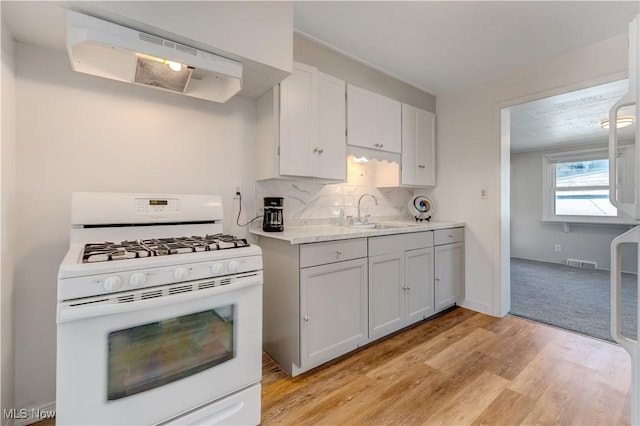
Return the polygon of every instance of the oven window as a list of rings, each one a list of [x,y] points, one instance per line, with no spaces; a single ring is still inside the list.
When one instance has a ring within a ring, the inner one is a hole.
[[[220,364],[234,357],[234,305],[224,307],[142,325],[112,332],[108,335],[108,400],[115,400],[156,388],[192,375]]]

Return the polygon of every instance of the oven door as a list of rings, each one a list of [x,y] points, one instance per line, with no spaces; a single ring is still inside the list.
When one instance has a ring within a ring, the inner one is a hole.
[[[105,299],[94,298],[88,301],[63,303],[58,306],[57,349],[57,424],[155,424],[182,414],[261,381],[262,272],[255,272],[232,278],[230,284],[222,285],[213,279],[164,286],[112,295]]]

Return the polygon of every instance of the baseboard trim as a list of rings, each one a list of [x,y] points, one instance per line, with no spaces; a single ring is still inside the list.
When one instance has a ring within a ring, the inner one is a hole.
[[[476,301],[467,298],[462,301],[458,303],[459,306],[482,313],[492,316],[495,316],[490,310],[488,304],[482,302]]]
[[[45,419],[49,419],[55,417],[55,412],[56,406],[54,401],[50,403],[45,404],[35,407],[26,407],[18,410],[19,418],[14,419],[14,426],[26,426]]]

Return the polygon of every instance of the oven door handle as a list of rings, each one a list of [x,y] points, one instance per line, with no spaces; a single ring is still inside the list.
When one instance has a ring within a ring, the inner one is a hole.
[[[255,276],[245,278],[228,285],[224,285],[200,290],[195,290],[177,294],[169,295],[143,300],[136,300],[129,302],[121,302],[111,299],[106,303],[100,302],[102,304],[88,304],[76,306],[70,306],[70,304],[58,304],[57,321],[59,323],[70,322],[94,317],[138,311],[150,309],[197,300],[204,298],[219,296],[219,295],[249,287],[262,285],[262,273]],[[196,286],[197,282],[192,285]]]

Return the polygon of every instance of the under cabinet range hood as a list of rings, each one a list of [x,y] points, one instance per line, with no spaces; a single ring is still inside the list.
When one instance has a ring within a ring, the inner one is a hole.
[[[225,102],[241,90],[242,84],[242,63],[208,52],[72,11],[67,11],[67,50],[74,70],[80,72],[120,81],[144,85],[215,102]]]

